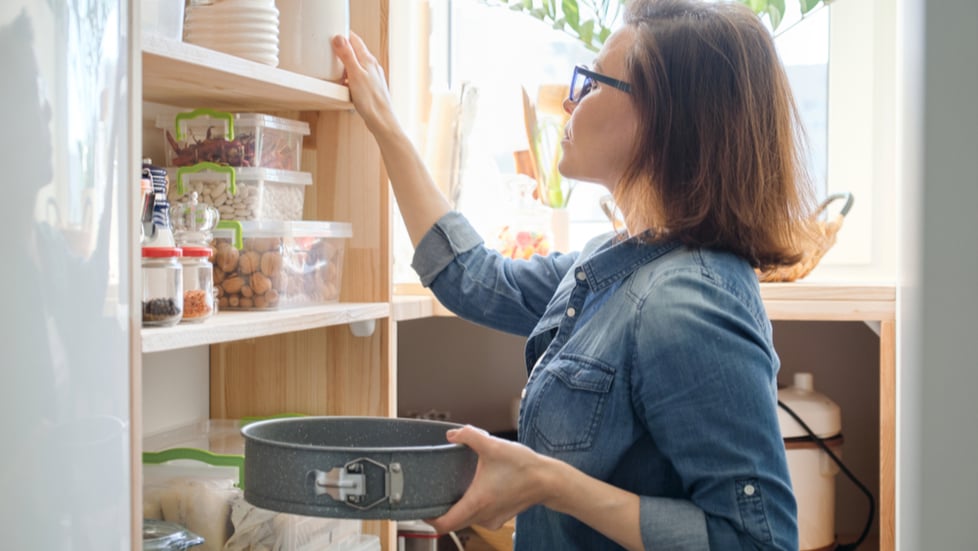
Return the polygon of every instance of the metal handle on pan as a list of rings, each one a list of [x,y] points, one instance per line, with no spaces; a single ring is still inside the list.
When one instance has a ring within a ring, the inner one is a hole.
[[[386,501],[393,505],[397,505],[402,500],[404,484],[402,466],[397,462],[393,462],[387,465],[366,457],[362,457],[348,462],[340,467],[336,467],[327,471],[317,470],[313,471],[314,491],[317,496],[325,494],[330,496],[334,500],[345,503],[349,507],[360,510],[368,510]],[[372,465],[384,470],[384,495],[368,504],[364,504],[368,494],[365,471],[365,465]]]

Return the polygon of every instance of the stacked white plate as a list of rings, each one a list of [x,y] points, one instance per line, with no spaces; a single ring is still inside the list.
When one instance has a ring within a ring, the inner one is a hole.
[[[279,61],[279,12],[273,0],[214,0],[210,3],[200,2],[191,2],[187,9],[186,19],[184,25],[184,41],[268,65],[277,66]]]

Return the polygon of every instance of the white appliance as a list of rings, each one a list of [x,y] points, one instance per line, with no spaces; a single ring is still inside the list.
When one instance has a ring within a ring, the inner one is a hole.
[[[799,551],[812,551],[830,549],[836,545],[835,526],[835,478],[839,471],[838,466],[799,423],[780,406],[778,412],[780,427],[785,443],[790,475],[798,509]],[[793,386],[778,390],[778,400],[788,406],[837,457],[841,458],[842,437],[841,432],[841,408],[826,396],[815,391],[812,374],[803,372],[794,374]]]
[[[130,549],[130,335],[132,324],[130,262],[136,228],[131,217],[135,171],[132,165],[128,68],[131,49],[129,3],[119,0],[4,0],[0,5],[0,48],[3,52],[0,93],[0,168],[0,248],[3,252],[0,330],[0,446],[0,543],[3,549],[94,551]]]

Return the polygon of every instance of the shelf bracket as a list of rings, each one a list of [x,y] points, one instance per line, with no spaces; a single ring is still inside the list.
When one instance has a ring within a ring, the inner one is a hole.
[[[371,319],[369,320],[363,320],[350,323],[349,326],[352,334],[357,337],[368,337],[374,334],[376,324],[376,320]]]
[[[878,337],[880,336],[881,328],[881,322],[872,320],[865,320],[864,322],[876,335]]]

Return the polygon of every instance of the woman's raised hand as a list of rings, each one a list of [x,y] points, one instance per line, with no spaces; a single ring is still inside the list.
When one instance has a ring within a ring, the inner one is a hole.
[[[351,98],[355,107],[372,133],[376,135],[396,129],[398,123],[394,114],[388,86],[383,68],[358,35],[351,32],[349,39],[341,35],[333,36],[332,43],[334,51],[344,65],[343,83],[349,87]]]

